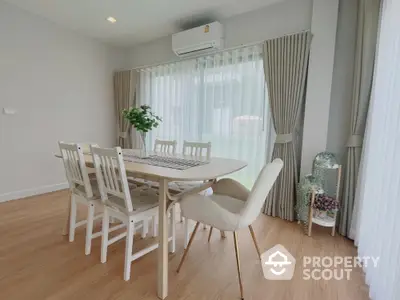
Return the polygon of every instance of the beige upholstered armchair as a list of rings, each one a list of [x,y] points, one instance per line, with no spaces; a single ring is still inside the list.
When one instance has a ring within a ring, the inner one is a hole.
[[[195,227],[178,268],[177,272],[179,272],[187,254],[200,223],[204,223],[222,231],[233,231],[238,272],[241,295],[243,300],[243,290],[240,269],[238,246],[237,231],[243,228],[249,227],[252,236],[259,256],[260,256],[260,251],[255,238],[254,232],[251,225],[261,212],[264,203],[267,196],[278,176],[283,166],[283,161],[280,159],[275,159],[274,161],[264,166],[257,179],[251,191],[250,191],[238,182],[231,179],[222,179],[213,185],[213,193],[210,197],[198,194],[191,194],[183,198],[180,203],[184,217],[196,221]]]

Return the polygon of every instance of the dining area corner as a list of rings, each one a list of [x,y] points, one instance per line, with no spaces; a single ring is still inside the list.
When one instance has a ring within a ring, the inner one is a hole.
[[[246,167],[246,162],[232,159],[214,157],[209,154],[211,148],[208,142],[203,145],[206,152],[202,156],[201,143],[185,142],[184,150],[180,155],[167,149],[174,142],[157,140],[154,149],[143,156],[143,149],[100,148],[94,144],[59,143],[60,153],[54,156],[63,162],[70,187],[71,200],[69,204],[63,234],[69,236],[69,241],[73,242],[75,228],[86,224],[86,255],[90,255],[90,243],[92,239],[101,236],[101,262],[106,264],[107,246],[123,238],[126,240],[124,279],[129,280],[132,261],[152,251],[157,250],[157,294],[160,299],[165,299],[168,294],[168,252],[175,252],[174,240],[176,208],[182,200],[194,195],[204,199],[216,196],[215,192],[220,178],[225,177]],[[137,230],[141,230],[142,237],[146,236],[151,225],[156,243],[136,253],[132,253],[133,237]],[[185,247],[188,251],[197,226],[191,234],[189,222],[194,218],[185,215],[185,210],[180,207],[180,215],[185,225]],[[80,223],[76,221],[77,203],[88,205],[88,218]],[[221,230],[221,234],[225,233],[224,228],[220,228],[211,221],[203,220],[204,226],[210,226],[210,235],[214,227]],[[92,233],[96,218],[102,218],[101,232]],[[120,229],[126,230],[110,240],[107,234]],[[99,208],[100,215],[95,216],[94,207]],[[205,214],[212,214],[213,211],[204,207]],[[235,197],[235,193],[228,191],[229,197]],[[262,205],[257,208],[259,214]],[[245,187],[240,187],[249,193]],[[222,184],[227,179],[222,179]]]

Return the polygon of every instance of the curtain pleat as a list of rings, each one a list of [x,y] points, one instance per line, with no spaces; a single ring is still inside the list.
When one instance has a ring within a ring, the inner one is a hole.
[[[361,156],[362,139],[364,135],[366,121],[371,92],[378,27],[378,23],[380,3],[380,0],[359,0],[358,11],[357,37],[355,59],[352,102],[351,123],[350,134],[347,145],[347,155],[345,165],[343,191],[341,199],[341,208],[339,214],[339,233],[354,239],[354,234],[350,233],[353,213],[355,193]]]
[[[149,134],[147,143],[152,148],[155,139],[177,140],[179,152],[184,140],[212,142],[211,152],[212,156],[238,159],[246,161],[249,166],[231,176],[251,188],[265,162],[266,150],[270,148],[270,121],[269,106],[266,99],[266,95],[262,56],[262,45],[257,45],[239,49],[231,50],[198,58],[165,65],[147,68],[140,70],[140,102],[151,106],[155,113],[163,118],[161,125]]]
[[[304,32],[271,40],[265,42],[263,59],[264,65],[265,78],[268,90],[269,100],[274,128],[277,135],[277,140],[274,145],[272,159],[277,158],[281,158],[284,162],[284,167],[266,201],[264,209],[265,214],[292,221],[294,220],[295,193],[297,181],[297,167],[296,154],[294,144],[294,132],[296,124],[304,98],[304,94],[311,36],[310,32]],[[288,139],[286,135],[292,137]]]
[[[376,58],[371,95],[361,161],[359,178],[356,191],[355,211],[357,218],[352,220],[355,225],[355,240],[358,247],[358,256],[379,258],[376,265],[369,263],[363,265],[365,280],[369,287],[369,298],[376,300],[395,300],[400,299],[400,220],[399,216],[400,206],[400,175],[399,171],[400,161],[399,151],[400,147],[400,32],[400,20],[399,16],[400,6],[400,0],[384,0],[381,6],[380,20],[377,43]]]
[[[136,71],[121,71],[114,73],[114,93],[115,113],[117,125],[117,139],[116,144],[123,148],[132,148],[133,144],[132,142],[131,127],[129,123],[122,115],[122,111],[131,107],[135,105],[136,101],[136,91],[137,81],[139,77]]]

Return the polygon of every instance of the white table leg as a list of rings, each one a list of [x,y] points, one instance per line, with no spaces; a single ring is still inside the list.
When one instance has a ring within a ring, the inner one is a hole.
[[[169,230],[170,234],[169,234],[172,238],[169,245],[169,252],[171,253],[175,253],[176,245],[176,205],[173,205],[170,210],[170,215]]]
[[[159,184],[159,217],[158,221],[159,223],[158,238],[159,242],[158,253],[158,281],[157,294],[160,299],[165,299],[168,294],[168,224],[167,203],[167,199],[166,194],[168,186],[167,185],[167,181],[164,179],[160,179]]]

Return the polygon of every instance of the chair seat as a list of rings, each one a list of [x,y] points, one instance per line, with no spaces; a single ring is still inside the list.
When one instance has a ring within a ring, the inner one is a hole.
[[[224,195],[220,195],[216,194],[216,195],[211,196],[212,200],[220,206],[225,209],[235,214],[239,214],[243,207],[244,207],[245,203],[244,201],[228,196]]]
[[[210,196],[207,196],[195,194],[184,197],[180,203],[183,214],[184,217],[206,224],[221,230],[232,231],[239,229],[240,212],[245,205],[244,201],[229,196],[218,194],[214,194]]]
[[[95,177],[90,177],[90,182],[92,189],[93,197],[87,200],[99,200],[100,198],[100,192],[98,186],[97,181]],[[86,192],[84,186],[80,185],[76,185],[73,189],[73,193],[74,193],[83,197],[87,198],[86,196]]]
[[[124,205],[124,200],[118,197],[114,196],[109,196],[109,199],[107,201],[107,205],[121,212],[129,215],[133,215],[149,210],[153,208],[158,207],[158,195],[153,191],[149,190],[143,191],[139,191],[135,189],[130,190],[133,211],[131,212],[127,211]]]

